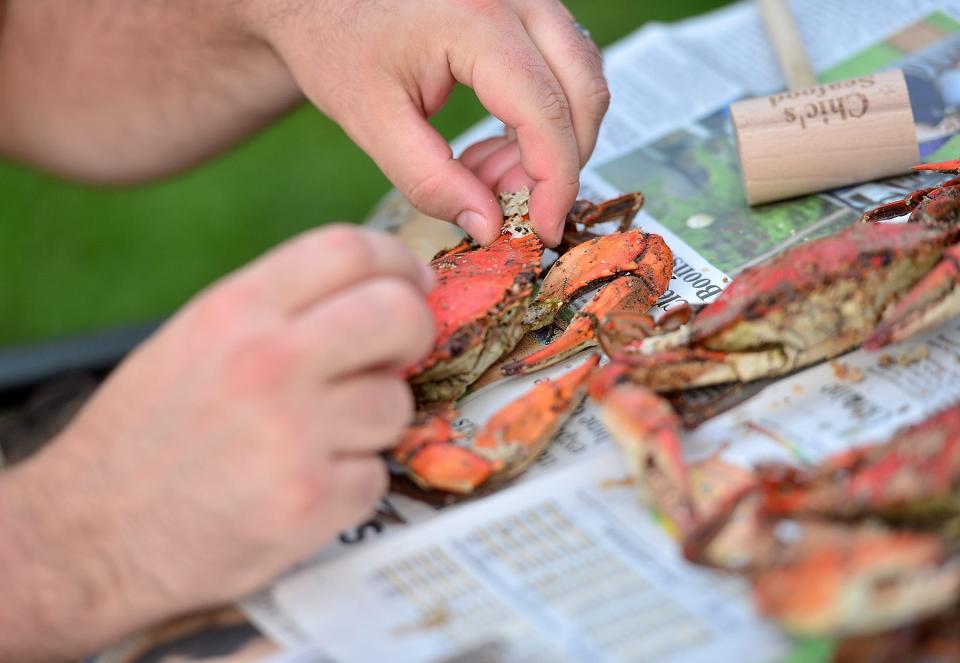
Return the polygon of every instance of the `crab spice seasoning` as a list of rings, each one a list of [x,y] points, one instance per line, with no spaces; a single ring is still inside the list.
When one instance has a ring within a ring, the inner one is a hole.
[[[738,149],[747,203],[754,205],[901,174],[920,160],[913,114],[902,71],[894,70],[843,81],[821,84],[808,88],[781,92],[767,97],[741,101],[730,107]]]

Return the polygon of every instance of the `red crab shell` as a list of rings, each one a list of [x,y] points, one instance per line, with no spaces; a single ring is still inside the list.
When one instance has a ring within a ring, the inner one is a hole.
[[[431,264],[436,274],[437,283],[427,300],[434,317],[436,333],[434,348],[428,357],[410,371],[411,383],[422,401],[455,400],[489,366],[517,343],[524,333],[523,318],[532,296],[544,248],[537,236],[532,233],[518,237],[503,234],[489,246],[465,251],[455,249],[440,255]]]
[[[871,275],[886,271],[899,282],[892,289],[882,282],[877,285],[877,295],[881,295],[880,311],[892,296],[903,291],[927,272],[939,257],[949,238],[943,230],[921,225],[857,224],[835,235],[800,245],[759,266],[746,270],[735,279],[716,301],[698,314],[690,326],[691,342],[699,342],[719,334],[743,321],[757,320],[793,304],[803,306],[807,293],[845,281],[860,281],[867,286]],[[915,265],[914,269],[895,269],[899,267],[909,267]]]

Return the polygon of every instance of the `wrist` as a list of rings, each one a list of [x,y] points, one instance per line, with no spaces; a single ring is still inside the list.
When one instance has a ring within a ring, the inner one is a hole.
[[[0,586],[4,587],[4,599],[0,604],[0,660],[56,660],[81,656],[111,643],[150,619],[132,598],[128,587],[124,586],[118,551],[109,543],[118,539],[110,534],[110,517],[95,512],[96,497],[88,494],[71,494],[71,484],[63,479],[50,453],[43,454],[11,470],[0,473]]]

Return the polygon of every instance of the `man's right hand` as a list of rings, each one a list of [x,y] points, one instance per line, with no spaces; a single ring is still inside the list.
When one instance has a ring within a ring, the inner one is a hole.
[[[118,368],[70,426],[38,456],[0,475],[0,582],[5,589],[0,608],[0,660],[75,656],[170,614],[237,598],[322,546],[339,531],[368,514],[386,488],[386,469],[378,454],[393,443],[412,416],[413,399],[401,371],[424,356],[432,342],[432,319],[424,298],[432,285],[432,273],[397,241],[385,235],[343,226],[311,232],[278,248],[202,293]]]

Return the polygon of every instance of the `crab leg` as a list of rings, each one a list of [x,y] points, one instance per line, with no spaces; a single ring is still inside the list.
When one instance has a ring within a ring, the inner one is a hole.
[[[455,412],[451,406],[426,415],[412,426],[391,453],[393,458],[415,482],[423,488],[467,495],[485,483],[506,480],[523,471],[547,446],[555,434],[586,395],[586,382],[599,362],[599,356],[594,355],[580,366],[554,381],[547,380],[536,385],[531,390],[496,413],[473,439],[463,440],[453,429],[452,422]]]
[[[525,470],[549,444],[556,433],[586,396],[587,381],[599,363],[599,356],[594,354],[580,366],[554,381],[546,380],[537,385],[522,397],[510,403],[492,416],[476,437],[472,445],[475,452],[489,461],[495,470],[490,479],[495,481],[509,479]]]
[[[680,422],[668,403],[646,388],[627,380],[619,365],[610,365],[601,370],[590,383],[590,396],[600,405],[602,421],[627,457],[631,473],[639,483],[641,501],[657,510],[673,532],[680,538],[684,538],[697,527],[697,520],[691,494],[687,470],[682,455],[679,437]]]
[[[960,245],[953,245],[944,250],[941,261],[910,290],[883,318],[880,323],[867,339],[864,344],[867,349],[875,350],[893,342],[899,341],[940,324],[960,314]]]
[[[764,350],[740,352],[725,352],[708,350],[698,347],[680,347],[649,352],[622,353],[616,357],[616,361],[622,364],[632,380],[642,384],[655,391],[664,392],[735,382],[748,382],[761,378],[783,375],[804,364],[801,353],[789,347],[776,347]]]
[[[563,360],[586,348],[597,344],[597,328],[608,314],[623,311],[645,311],[655,304],[660,294],[650,290],[644,280],[630,274],[618,278],[601,289],[593,299],[577,313],[563,332],[549,344],[519,360],[504,365],[501,369],[504,375],[524,374],[535,371]]]
[[[599,204],[595,204],[584,200],[577,200],[567,216],[561,249],[579,244],[593,238],[592,234],[576,230],[578,225],[585,229],[603,222],[619,218],[620,222],[618,232],[624,232],[629,229],[636,215],[644,203],[643,195],[638,192],[623,195]]]

